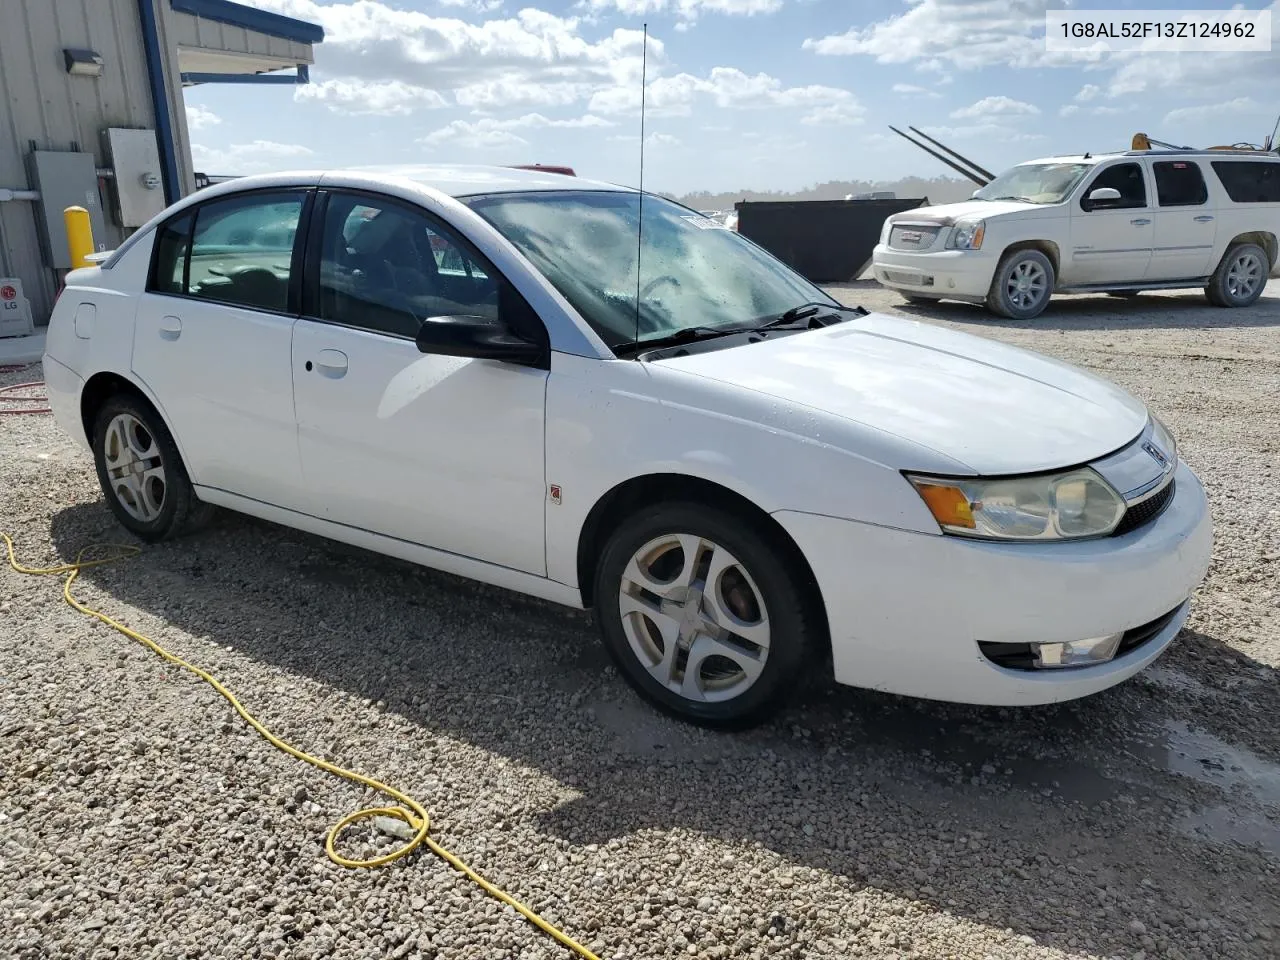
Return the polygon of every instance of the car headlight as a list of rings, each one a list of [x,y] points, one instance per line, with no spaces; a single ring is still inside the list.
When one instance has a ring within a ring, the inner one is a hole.
[[[945,533],[997,540],[1060,540],[1102,536],[1114,530],[1127,509],[1123,498],[1093,469],[1083,468],[1055,474],[1013,478],[973,479],[935,478],[911,475],[907,477]]]
[[[985,220],[959,220],[954,226],[948,241],[949,248],[964,250],[977,250],[981,248],[985,231]]]

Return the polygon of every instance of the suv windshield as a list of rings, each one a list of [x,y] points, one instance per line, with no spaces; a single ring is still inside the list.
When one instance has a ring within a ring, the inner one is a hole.
[[[1066,197],[1092,166],[1091,164],[1055,162],[1023,164],[1011,168],[974,193],[974,198],[983,200],[1014,199],[1039,204],[1059,203]]]
[[[464,200],[528,257],[612,349],[636,341],[656,340],[685,328],[733,328],[765,323],[800,305],[818,303],[841,309],[827,294],[752,243],[712,219],[659,197],[644,195],[642,240],[637,242],[641,200],[638,193],[584,191],[496,194]],[[637,246],[642,264],[637,285]],[[641,306],[637,325],[637,287]]]

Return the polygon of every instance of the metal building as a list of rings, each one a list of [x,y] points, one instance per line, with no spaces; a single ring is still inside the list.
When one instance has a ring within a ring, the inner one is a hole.
[[[22,333],[27,313],[38,326],[46,323],[63,274],[69,265],[62,211],[73,204],[89,210],[98,249],[111,249],[163,207],[196,189],[182,88],[199,83],[306,83],[315,43],[323,41],[322,27],[224,0],[0,0],[0,337]],[[24,293],[30,310],[20,310]]]

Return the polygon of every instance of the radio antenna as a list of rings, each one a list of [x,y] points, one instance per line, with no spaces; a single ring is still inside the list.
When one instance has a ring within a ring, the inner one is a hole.
[[[639,164],[639,200],[637,230],[637,254],[635,316],[635,336],[634,341],[637,348],[639,343],[641,274],[643,223],[644,171],[645,129],[645,92],[647,73],[647,21],[643,26],[640,122]]]

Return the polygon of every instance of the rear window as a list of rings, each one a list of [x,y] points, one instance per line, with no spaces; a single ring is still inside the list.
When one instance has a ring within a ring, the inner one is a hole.
[[[1162,161],[1153,164],[1159,205],[1163,207],[1204,204],[1207,200],[1207,188],[1198,164],[1188,161]]]
[[[1216,160],[1211,165],[1231,200],[1238,203],[1280,203],[1280,163],[1261,161],[1229,160]]]

